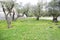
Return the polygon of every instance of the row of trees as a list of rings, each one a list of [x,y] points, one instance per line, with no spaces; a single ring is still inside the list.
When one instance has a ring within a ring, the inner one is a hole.
[[[7,21],[8,27],[9,29],[11,26],[12,19],[13,20],[15,20],[14,16],[15,14],[14,8],[16,10],[17,14],[18,14],[16,20],[19,16],[19,12],[20,13],[24,14],[22,16],[25,14],[27,17],[31,17],[30,16],[34,17],[35,16],[37,21],[38,20],[40,20],[38,19],[42,16],[53,16],[53,20],[54,22],[58,22],[57,19],[57,18],[60,14],[60,1],[58,0],[53,0],[49,3],[48,4],[46,7],[48,9],[44,11],[42,10],[43,8],[44,3],[43,5],[43,3],[39,1],[37,4],[38,5],[32,5],[29,3],[23,6],[22,7],[22,3],[20,4],[14,2],[16,1],[12,0],[7,0],[9,1],[5,0],[7,1],[0,1],[3,11],[5,15],[6,21]]]
[[[37,5],[30,5],[30,4],[23,7],[27,7],[26,10],[28,11],[25,11],[27,16],[29,13],[28,14],[29,10],[33,10],[31,12],[33,17],[33,14],[35,16],[38,21],[39,19],[39,17],[44,16],[52,16],[53,17],[53,21],[56,22],[58,22],[57,17],[60,16],[60,1],[58,0],[51,0],[51,2],[47,3],[49,4],[45,6],[46,8],[45,12],[44,10],[42,10],[44,5],[46,4],[43,4],[43,2],[38,1]]]

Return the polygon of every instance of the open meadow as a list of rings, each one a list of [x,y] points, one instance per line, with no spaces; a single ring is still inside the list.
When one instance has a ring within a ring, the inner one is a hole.
[[[6,21],[4,21],[0,20],[0,40],[60,40],[60,22],[56,23],[55,23],[50,20],[42,20],[42,19],[38,21],[33,18],[32,19],[30,18],[26,19],[22,19],[18,20],[12,22],[12,28],[8,29],[7,26]]]

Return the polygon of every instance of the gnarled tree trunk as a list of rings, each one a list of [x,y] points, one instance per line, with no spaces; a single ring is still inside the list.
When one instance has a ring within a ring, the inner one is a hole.
[[[58,22],[57,17],[53,17],[53,22]]]
[[[11,28],[11,21],[9,20],[7,20],[8,28]]]
[[[39,20],[39,16],[37,16],[36,20]]]
[[[15,20],[15,17],[14,19],[15,15],[15,12],[13,10],[12,20]]]
[[[11,25],[12,20],[12,16],[10,12],[8,16],[7,14],[7,20],[6,20],[8,25],[8,29],[9,28],[13,27]]]

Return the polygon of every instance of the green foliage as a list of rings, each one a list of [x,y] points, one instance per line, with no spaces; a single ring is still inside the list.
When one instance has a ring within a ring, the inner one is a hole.
[[[6,1],[2,1],[0,2],[2,6],[3,5],[5,9],[5,11],[11,11],[14,6],[15,5],[13,0],[4,0]]]
[[[42,7],[43,9],[42,4],[41,2],[38,2],[36,6],[35,4],[33,7],[33,12],[36,17],[39,16],[39,17],[43,15],[41,15],[42,13]]]
[[[60,16],[60,11],[59,2],[57,0],[53,0],[49,3],[48,8],[49,15],[56,16],[56,17]]]
[[[22,12],[21,11],[18,7],[16,10],[18,14]]]

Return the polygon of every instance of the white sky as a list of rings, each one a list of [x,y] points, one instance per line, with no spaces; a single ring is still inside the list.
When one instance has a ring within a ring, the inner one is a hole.
[[[16,0],[17,4],[18,3],[22,2],[23,5],[27,3],[31,3],[33,5],[37,4],[38,0]],[[45,1],[49,2],[52,0],[42,0],[43,2],[47,2]]]

